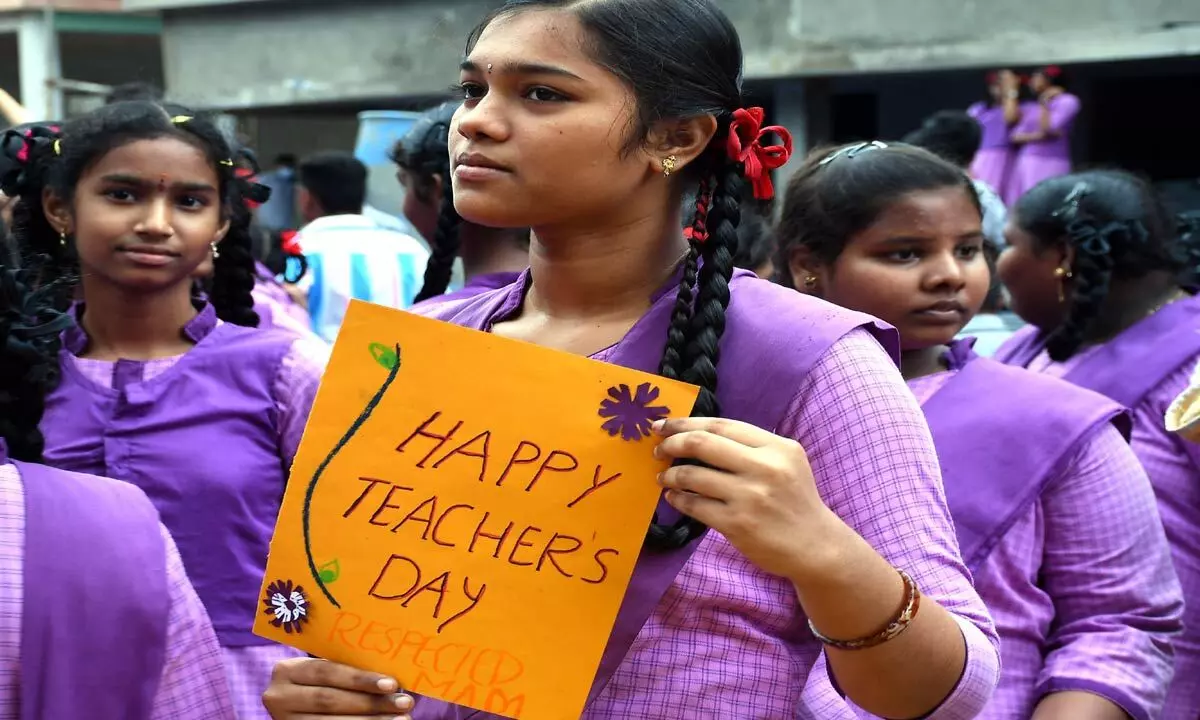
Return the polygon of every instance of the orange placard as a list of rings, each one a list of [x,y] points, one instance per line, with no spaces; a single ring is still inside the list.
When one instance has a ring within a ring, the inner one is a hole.
[[[580,717],[659,496],[656,476],[667,464],[653,458],[650,425],[658,417],[689,415],[698,390],[686,384],[357,301],[347,313],[296,458],[274,534],[255,633],[324,658],[391,675],[413,692],[509,717],[531,720],[566,720]]]

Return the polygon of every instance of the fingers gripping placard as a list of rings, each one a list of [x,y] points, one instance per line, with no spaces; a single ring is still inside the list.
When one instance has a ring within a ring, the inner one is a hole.
[[[515,718],[553,720],[579,717],[632,572],[660,492],[654,477],[667,466],[654,458],[650,423],[667,415],[688,416],[698,389],[650,375],[355,301],[346,316],[296,458],[274,536],[255,630],[259,634],[329,659],[392,675],[412,692]]]

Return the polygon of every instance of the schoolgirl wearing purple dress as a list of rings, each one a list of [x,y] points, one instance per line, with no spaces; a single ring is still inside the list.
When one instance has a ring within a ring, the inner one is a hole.
[[[998,360],[1056,377],[1105,395],[1133,411],[1132,446],[1153,485],[1185,599],[1184,632],[1175,642],[1176,670],[1162,717],[1168,720],[1192,720],[1200,707],[1200,482],[1200,446],[1166,430],[1163,417],[1174,399],[1185,389],[1200,357],[1200,299],[1182,287],[1180,276],[1197,266],[1196,236],[1178,236],[1178,226],[1148,183],[1129,173],[1096,170],[1049,179],[1024,196],[1009,217],[1008,248],[999,260],[999,273],[1011,293],[1013,310],[1030,324],[1016,334],[996,354]]]
[[[1050,66],[1033,73],[1028,86],[1037,99],[1021,103],[1020,118],[1011,131],[1010,139],[1016,149],[1012,167],[1007,183],[1003,187],[1002,196],[1010,206],[1015,205],[1024,194],[1044,180],[1069,173],[1072,169],[1070,135],[1081,107],[1079,98],[1066,91],[1066,71],[1056,66]]]
[[[984,303],[992,281],[979,201],[970,180],[956,167],[910,145],[849,146],[816,154],[790,181],[779,228],[782,283],[854,310],[875,315],[900,330],[902,373],[922,406],[936,446],[961,552],[981,595],[995,619],[1001,643],[1002,671],[998,690],[979,717],[989,720],[1073,717],[1158,719],[1172,675],[1172,640],[1180,633],[1183,601],[1150,484],[1128,444],[1129,416],[1120,406],[1102,395],[975,355],[971,340],[953,339]],[[822,674],[810,675],[803,717],[828,720],[854,715]]]
[[[320,351],[291,335],[257,328],[252,296],[254,267],[247,228],[248,213],[235,213],[249,193],[235,169],[229,146],[214,122],[187,109],[145,102],[109,105],[66,124],[60,132],[31,143],[17,187],[21,200],[14,236],[27,256],[39,256],[39,278],[78,278],[78,302],[72,311],[77,324],[63,333],[62,382],[49,396],[42,428],[46,441],[45,463],[61,469],[124,480],[144,490],[176,540],[185,568],[212,621],[221,644],[238,718],[266,717],[259,700],[276,661],[299,653],[254,636],[251,631],[275,516],[322,369]],[[206,301],[193,296],[193,279],[209,261],[215,268]]]
[[[185,573],[176,547],[144,493],[126,483],[59,470],[42,464],[44,439],[39,427],[47,392],[59,381],[59,332],[71,322],[53,307],[56,294],[64,288],[52,284],[34,292],[28,282],[33,278],[0,264],[0,717],[27,720],[76,717],[84,706],[89,716],[149,720],[213,720],[230,717],[233,710],[219,647],[207,615]],[[7,244],[0,241],[0,255],[7,255]]]
[[[486,332],[694,383],[702,388],[693,418],[671,418],[656,426],[660,457],[704,463],[676,465],[659,478],[665,493],[596,676],[583,718],[796,718],[804,684],[824,652],[840,689],[858,705],[884,717],[972,718],[985,706],[999,673],[994,629],[960,559],[927,426],[888,353],[897,349],[895,334],[871,318],[773,285],[733,266],[744,179],[761,201],[774,195],[769,173],[790,155],[790,137],[742,97],[742,47],[733,25],[712,0],[596,0],[590,3],[517,0],[494,12],[471,37],[461,75],[465,101],[449,128],[455,208],[463,219],[488,227],[532,228],[531,267],[515,285],[433,307],[429,316]],[[283,662],[266,700],[276,719],[397,712],[391,681],[320,660]],[[494,719],[493,715],[419,697],[412,714],[419,720]],[[681,234],[681,197],[699,188],[697,219]]]
[[[981,127],[981,140],[980,147],[970,165],[971,176],[982,181],[998,193],[1007,186],[1016,150],[1010,139],[1011,128],[1020,119],[1019,98],[1019,78],[1010,70],[1005,69],[989,74],[987,80],[989,98],[985,101],[977,102],[968,108],[968,113]]]

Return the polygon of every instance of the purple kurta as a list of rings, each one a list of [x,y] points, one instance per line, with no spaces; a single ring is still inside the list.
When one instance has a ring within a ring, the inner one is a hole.
[[[978,122],[981,128],[981,144],[970,167],[970,171],[972,176],[985,182],[997,191],[1001,191],[1006,187],[1015,152],[1009,137],[1009,128],[1002,105],[989,105],[981,102],[973,105],[968,109],[968,114]]]
[[[965,558],[980,593],[996,621],[1002,648],[1002,675],[995,696],[979,718],[1001,720],[1030,718],[1041,697],[1054,692],[1081,691],[1100,695],[1120,706],[1135,720],[1158,719],[1172,674],[1171,640],[1181,632],[1182,598],[1149,481],[1113,420],[1127,432],[1130,422],[1119,406],[1100,395],[976,356],[959,340],[947,356],[949,371],[909,381],[910,388],[922,403],[941,459],[948,500]],[[856,716],[822,676],[809,678],[802,717],[825,719]]]
[[[1184,634],[1175,641],[1175,678],[1169,690],[1163,720],[1194,720],[1200,716],[1200,447],[1166,431],[1163,425],[1164,410],[1187,385],[1192,370],[1200,360],[1200,298],[1194,297],[1172,303],[1104,344],[1086,349],[1065,363],[1052,363],[1044,351],[1036,329],[1030,327],[1017,333],[997,354],[997,359],[1058,377],[1104,394],[1133,409],[1132,448],[1142,463],[1153,487],[1185,599]]]
[[[240,718],[267,718],[260,700],[275,662],[298,653],[253,635],[251,631],[269,543],[287,475],[314,397],[322,367],[316,346],[285,334],[220,323],[207,305],[183,330],[197,344],[183,356],[140,362],[121,360],[116,363],[75,357],[86,347],[87,338],[78,328],[67,332],[62,356],[63,382],[50,397],[42,426],[47,438],[46,461],[58,467],[124,479],[144,489],[177,541],[191,580],[209,613],[225,653],[229,679]]]
[[[1050,129],[1054,132],[1054,136],[1044,140],[1026,143],[1018,147],[1008,182],[1001,193],[1006,203],[1012,206],[1029,190],[1044,180],[1071,172],[1070,133],[1080,109],[1080,101],[1076,96],[1066,93],[1062,93],[1049,100]],[[1042,108],[1040,103],[1030,102],[1021,104],[1021,118],[1012,131],[1012,135],[1040,132],[1042,128],[1041,124]]]
[[[891,563],[910,572],[926,594],[957,617],[967,648],[966,669],[956,689],[931,718],[972,718],[990,696],[999,672],[993,627],[960,561],[938,474],[936,455],[920,411],[879,341],[896,351],[896,336],[867,317],[782,289],[740,270],[734,275],[719,371],[718,394],[726,417],[751,422],[804,445],[821,495],[829,507],[872,544]],[[718,533],[710,532],[684,549],[671,552],[646,552],[641,556],[605,652],[584,718],[689,718],[720,714],[748,718],[794,718],[804,683],[822,648],[808,630],[791,583],[758,570]],[[652,373],[661,359],[678,281],[677,277],[651,299],[652,306],[619,343],[595,358]],[[528,272],[517,284],[461,302],[435,307],[431,316],[481,330],[518,313],[531,280]],[[427,699],[417,703],[417,719],[495,718]]]
[[[137,720],[226,720],[233,712],[216,638],[203,607],[189,584],[176,550],[150,502],[134,487],[102,478],[75,474],[39,465],[6,462],[0,440],[0,718],[30,720],[80,716]]]
[[[521,272],[498,272],[476,275],[468,279],[462,288],[424,301],[414,306],[412,310],[423,314],[428,313],[430,308],[437,304],[452,302],[470,298],[488,291],[505,287],[519,280],[522,274]]]

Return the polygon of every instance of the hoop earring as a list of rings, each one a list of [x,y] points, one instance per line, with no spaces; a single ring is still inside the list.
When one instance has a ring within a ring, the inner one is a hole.
[[[660,161],[661,162],[662,170],[664,177],[669,177],[675,170],[678,159],[676,155],[670,155]]]
[[[211,241],[210,245],[212,256],[214,260],[220,257],[217,241],[213,240],[215,241]]]
[[[1060,266],[1054,270],[1054,276],[1058,279],[1057,290],[1057,294],[1058,302],[1061,304],[1066,302],[1066,297],[1065,288],[1066,282],[1073,278],[1073,274],[1071,270]]]

